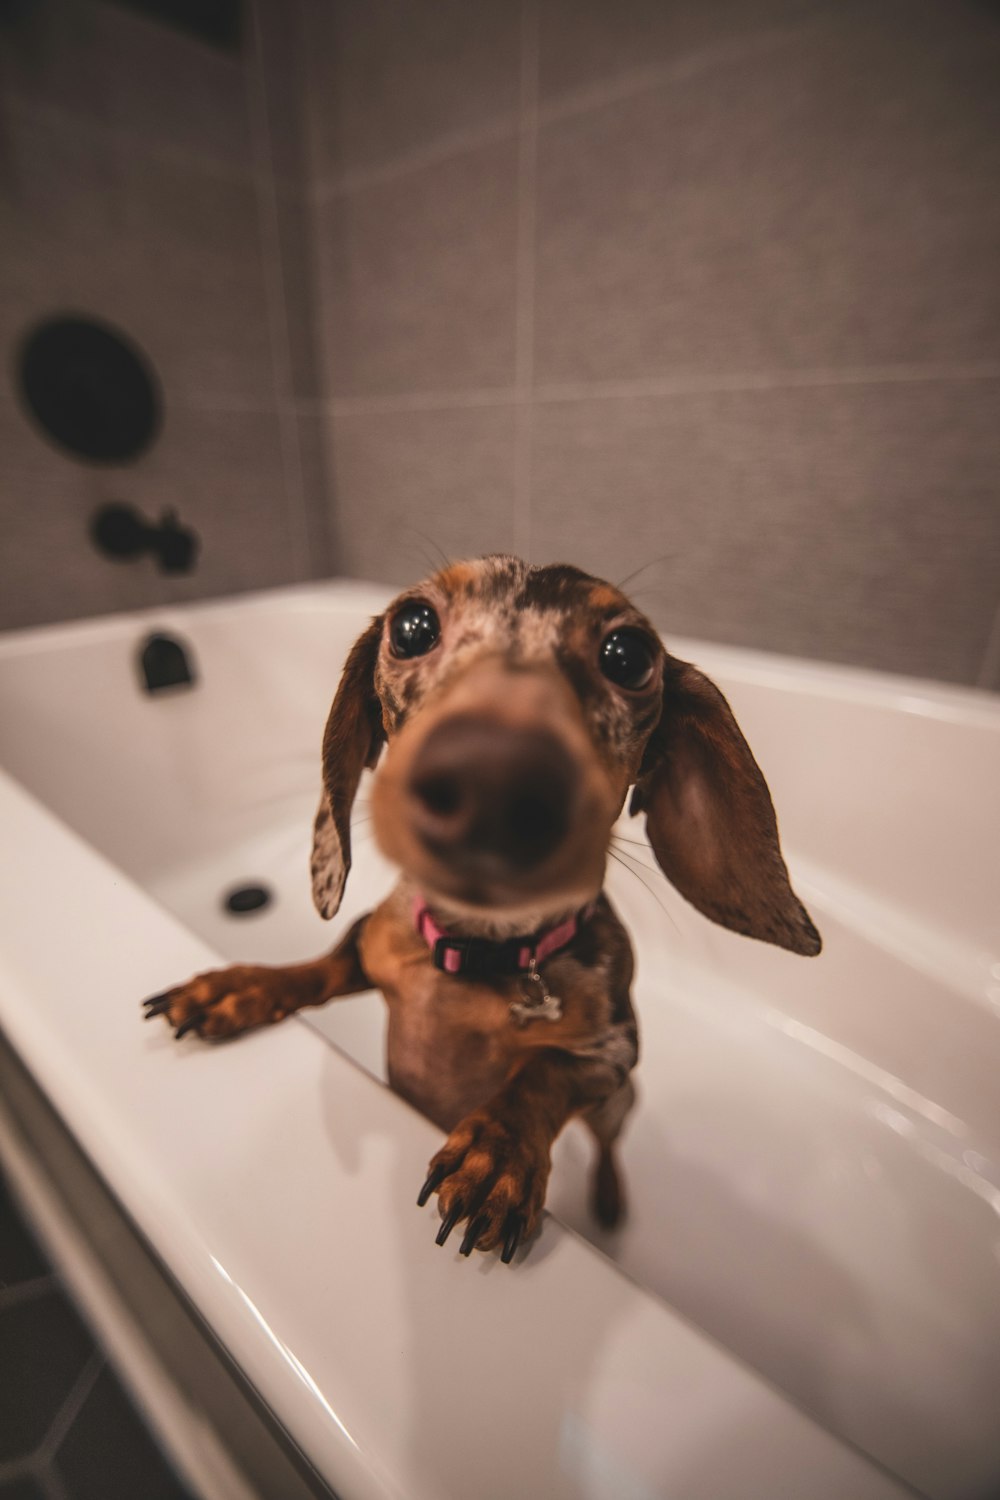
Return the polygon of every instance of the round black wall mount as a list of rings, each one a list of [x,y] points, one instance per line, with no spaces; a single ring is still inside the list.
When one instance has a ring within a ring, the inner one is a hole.
[[[17,372],[22,398],[35,421],[58,446],[89,462],[106,464],[125,463],[137,458],[155,441],[161,422],[161,400],[156,374],[143,352],[118,330],[82,316],[68,315],[45,320],[28,333],[19,350]]]

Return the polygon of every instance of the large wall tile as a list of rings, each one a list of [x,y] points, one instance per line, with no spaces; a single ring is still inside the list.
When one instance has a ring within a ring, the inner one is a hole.
[[[976,681],[992,620],[1000,561],[1000,440],[996,382],[949,383],[777,390],[547,405],[535,412],[532,551],[537,562],[562,557],[616,580],[641,569],[628,589],[665,631],[968,683]]]
[[[321,292],[328,378],[332,395],[377,394],[506,385],[513,379],[517,144],[510,141],[471,150],[413,172],[328,199],[317,211]]]
[[[5,393],[0,400],[0,448],[4,455],[3,546],[0,556],[0,628],[212,596],[293,581],[299,576],[294,558],[284,494],[281,446],[276,418],[263,412],[224,413],[172,408],[158,441],[146,456],[127,468],[100,468],[78,463],[51,447]],[[170,508],[201,537],[201,554],[193,574],[175,577],[157,572],[151,559],[119,563],[102,557],[90,545],[87,534],[90,518],[101,504],[114,500],[135,504],[151,521]]]
[[[196,171],[116,141],[101,140],[59,121],[50,122],[14,112],[6,120],[4,157],[0,162],[0,215],[3,221],[3,277],[0,283],[0,340],[5,348],[27,326],[52,312],[72,308],[119,324],[144,346],[158,368],[169,398],[180,393],[194,400],[259,401],[273,398],[270,327],[260,247],[255,185],[246,177]]]
[[[403,586],[442,565],[439,549],[453,559],[512,549],[513,523],[514,411],[508,407],[369,414],[336,414],[332,421],[334,547],[337,572]]]
[[[653,68],[710,61],[714,53],[723,55],[742,44],[766,43],[768,35],[784,27],[807,23],[816,13],[829,6],[829,0],[663,0],[566,0],[539,0],[539,90],[542,107],[591,88],[613,86],[629,74],[642,74]]]
[[[16,99],[37,109],[69,113],[83,121],[109,126],[113,118],[105,53],[104,6],[69,0],[30,0],[26,3],[4,5],[0,30],[0,92],[5,100]]]
[[[516,115],[520,86],[520,5],[509,0],[437,0],[431,5],[422,0],[315,0],[310,7],[311,88],[316,98],[313,120],[314,167],[320,181],[376,166],[441,139]]]
[[[301,94],[296,27],[300,1],[247,0],[245,46],[235,57],[121,7],[92,0],[27,0],[6,7],[0,29],[0,341],[6,372],[0,392],[4,485],[0,505],[0,625],[28,624],[292,581],[329,568],[323,420],[294,397],[319,398],[300,122],[287,108]],[[50,446],[21,410],[16,390],[18,344],[36,321],[69,310],[117,325],[147,353],[163,386],[164,426],[152,451],[127,468],[102,469],[77,463]],[[202,557],[190,578],[165,578],[147,561],[121,567],[99,557],[86,542],[89,518],[107,500],[129,500],[151,518],[174,508],[202,537]],[[259,9],[268,46],[262,72],[253,21]],[[269,179],[272,170],[294,182],[289,192]]]
[[[0,35],[0,83],[5,94],[38,111],[72,116],[82,124],[107,128],[173,155],[184,154],[200,162],[211,161],[248,171],[250,163],[242,57],[210,46],[199,39],[117,5],[90,0],[24,0],[4,6]]]
[[[539,140],[535,374],[541,382],[650,377],[674,372],[989,359],[1000,355],[1000,192],[1000,28],[978,7],[880,0],[866,7],[831,7],[827,19],[802,28],[794,41],[545,126]]]

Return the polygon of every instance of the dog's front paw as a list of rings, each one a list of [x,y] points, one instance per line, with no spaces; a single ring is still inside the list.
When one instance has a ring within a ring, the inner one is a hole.
[[[219,1039],[233,1036],[252,1028],[281,1020],[295,1007],[279,972],[260,966],[236,966],[199,975],[186,983],[144,1001],[145,1019],[164,1014],[178,1039],[192,1030],[205,1039]]]
[[[549,1142],[527,1127],[495,1117],[483,1109],[462,1120],[430,1162],[430,1170],[417,1201],[421,1207],[436,1190],[443,1221],[435,1243],[443,1245],[457,1223],[466,1220],[468,1225],[459,1252],[467,1257],[473,1249],[490,1250],[501,1246],[501,1261],[510,1263],[520,1242],[534,1234],[543,1206],[550,1167]]]

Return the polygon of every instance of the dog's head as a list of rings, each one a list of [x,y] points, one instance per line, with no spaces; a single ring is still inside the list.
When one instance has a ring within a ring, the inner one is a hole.
[[[649,622],[617,588],[568,566],[531,567],[516,558],[500,555],[452,565],[402,595],[363,632],[350,654],[328,719],[323,748],[324,795],[316,821],[312,863],[314,900],[325,918],[337,912],[350,864],[350,813],[363,767],[374,767],[388,745],[371,794],[374,828],[380,848],[430,897],[470,917],[505,917],[513,927],[582,905],[602,888],[611,829],[632,786],[631,813],[645,812],[649,840],[663,873],[694,906],[717,923],[805,955],[819,952],[820,937],[789,883],[767,785],[721,693],[699,670],[668,655]]]

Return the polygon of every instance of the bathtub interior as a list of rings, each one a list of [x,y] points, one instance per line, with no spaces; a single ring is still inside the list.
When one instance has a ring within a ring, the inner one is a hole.
[[[825,936],[824,956],[809,962],[717,930],[686,906],[656,871],[639,824],[625,819],[607,884],[638,948],[636,1000],[643,1041],[639,1102],[623,1148],[631,1211],[621,1231],[602,1234],[585,1213],[588,1141],[571,1126],[559,1141],[549,1203],[554,1213],[642,1283],[859,1447],[933,1495],[974,1494],[1000,1479],[994,1393],[1000,1386],[1000,1131],[997,1118],[997,787],[1000,713],[969,695],[890,685],[859,676],[673,643],[695,655],[728,695],[771,784],[795,881]],[[287,962],[317,952],[388,887],[393,875],[372,845],[363,783],[355,813],[355,861],[341,918],[328,926],[311,909],[306,871],[323,721],[347,648],[379,600],[363,590],[318,591],[32,633],[0,653],[0,764],[227,959]],[[383,1005],[368,995],[310,1014],[305,1021],[377,1078],[382,1075]],[[180,634],[197,658],[198,686],[148,698],[136,686],[136,648],[153,624]],[[275,897],[263,911],[236,918],[223,908],[227,891],[248,882],[268,885]]]

